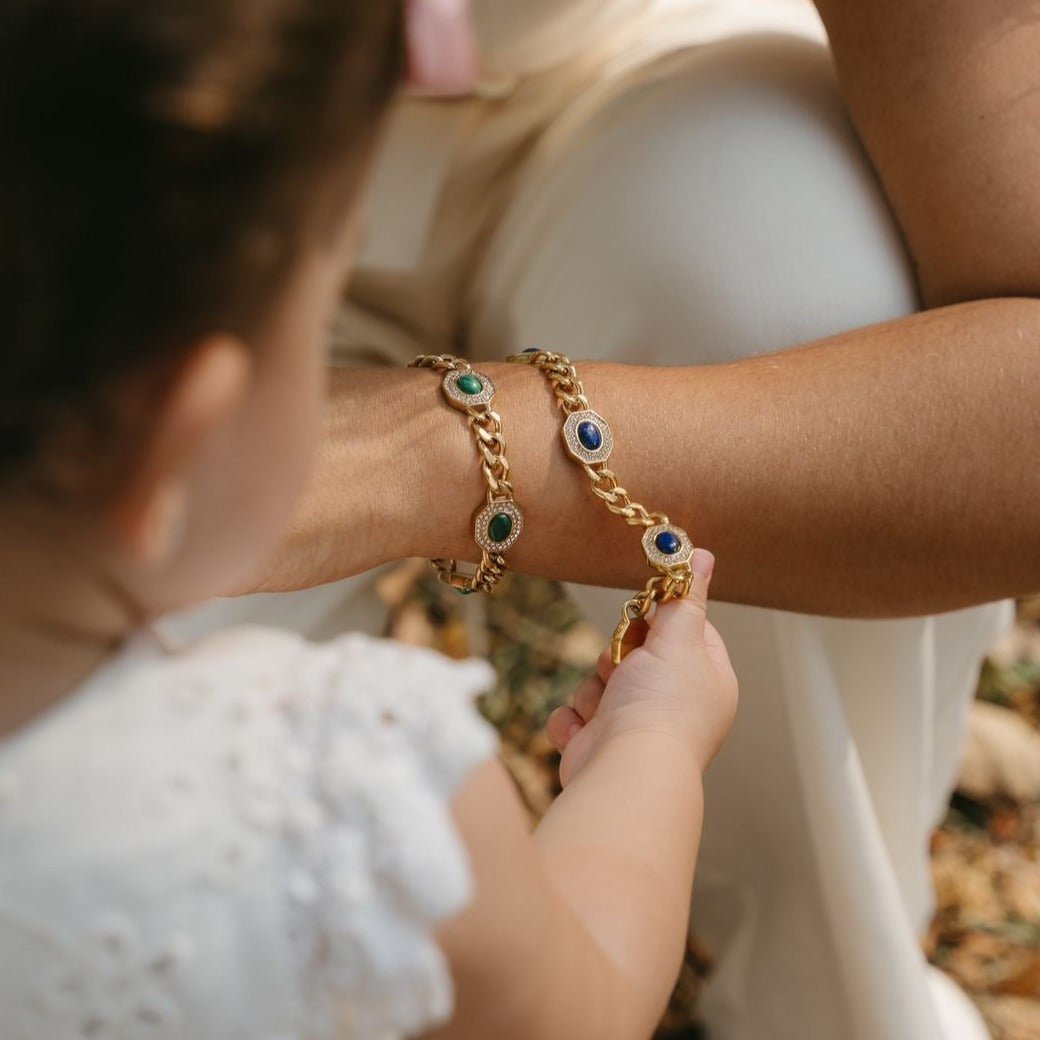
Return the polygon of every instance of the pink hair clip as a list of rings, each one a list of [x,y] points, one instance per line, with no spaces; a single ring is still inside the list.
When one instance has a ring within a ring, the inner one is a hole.
[[[479,63],[477,42],[469,7],[469,0],[406,0],[409,59],[408,87],[415,92],[442,96],[469,94],[479,80]]]

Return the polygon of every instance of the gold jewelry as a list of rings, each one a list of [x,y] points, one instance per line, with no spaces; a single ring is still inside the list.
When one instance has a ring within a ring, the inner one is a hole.
[[[631,525],[645,528],[641,543],[650,567],[656,572],[648,581],[645,588],[626,602],[611,644],[612,660],[616,664],[644,641],[648,627],[646,620],[655,606],[686,595],[692,582],[691,561],[695,549],[689,535],[661,512],[651,512],[632,499],[606,464],[614,448],[613,436],[607,421],[592,409],[574,365],[565,355],[535,348],[507,357],[508,362],[536,366],[549,380],[557,404],[566,417],[561,432],[567,454],[587,473],[594,494],[603,501],[607,508]]]
[[[507,565],[503,554],[518,541],[523,528],[523,516],[514,499],[500,417],[491,407],[496,388],[489,377],[472,369],[468,362],[452,355],[420,355],[411,362],[409,367],[429,369],[444,374],[441,386],[448,403],[465,414],[481,458],[481,470],[487,486],[486,502],[474,515],[474,538],[481,551],[481,560],[472,576],[460,571],[454,559],[435,559],[431,561],[441,580],[461,593],[490,592],[504,574]]]

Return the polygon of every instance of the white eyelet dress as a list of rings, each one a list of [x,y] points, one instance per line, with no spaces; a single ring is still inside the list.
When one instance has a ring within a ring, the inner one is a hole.
[[[4,1040],[392,1040],[421,1032],[449,1017],[453,995],[448,967],[433,935],[438,924],[464,908],[472,892],[467,857],[450,816],[450,801],[475,766],[495,753],[497,736],[473,709],[472,698],[491,683],[491,671],[481,662],[453,663],[432,653],[354,635],[320,647],[281,632],[246,628],[223,634],[182,655],[167,656],[150,636],[141,636],[73,696],[0,743],[0,1027]]]

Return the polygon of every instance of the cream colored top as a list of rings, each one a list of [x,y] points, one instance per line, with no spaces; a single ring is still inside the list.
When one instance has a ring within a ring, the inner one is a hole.
[[[605,38],[639,14],[655,6],[654,0],[474,0],[473,11],[481,46],[482,59],[488,72],[496,76],[521,75],[539,70],[563,61]]]
[[[648,21],[670,23],[669,34],[698,42],[743,31],[792,31],[822,37],[822,31],[811,0],[473,0],[472,7],[486,80],[493,82],[538,72],[578,56],[596,51]]]

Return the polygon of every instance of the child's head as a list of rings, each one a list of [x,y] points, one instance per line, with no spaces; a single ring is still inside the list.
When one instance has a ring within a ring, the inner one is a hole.
[[[403,66],[403,26],[397,0],[7,0],[0,8],[0,243],[0,501],[47,500],[100,532],[127,568],[150,569],[160,591],[145,609],[163,610],[228,587],[275,546],[305,476],[318,432],[325,327],[348,262],[352,203],[381,113]]]

